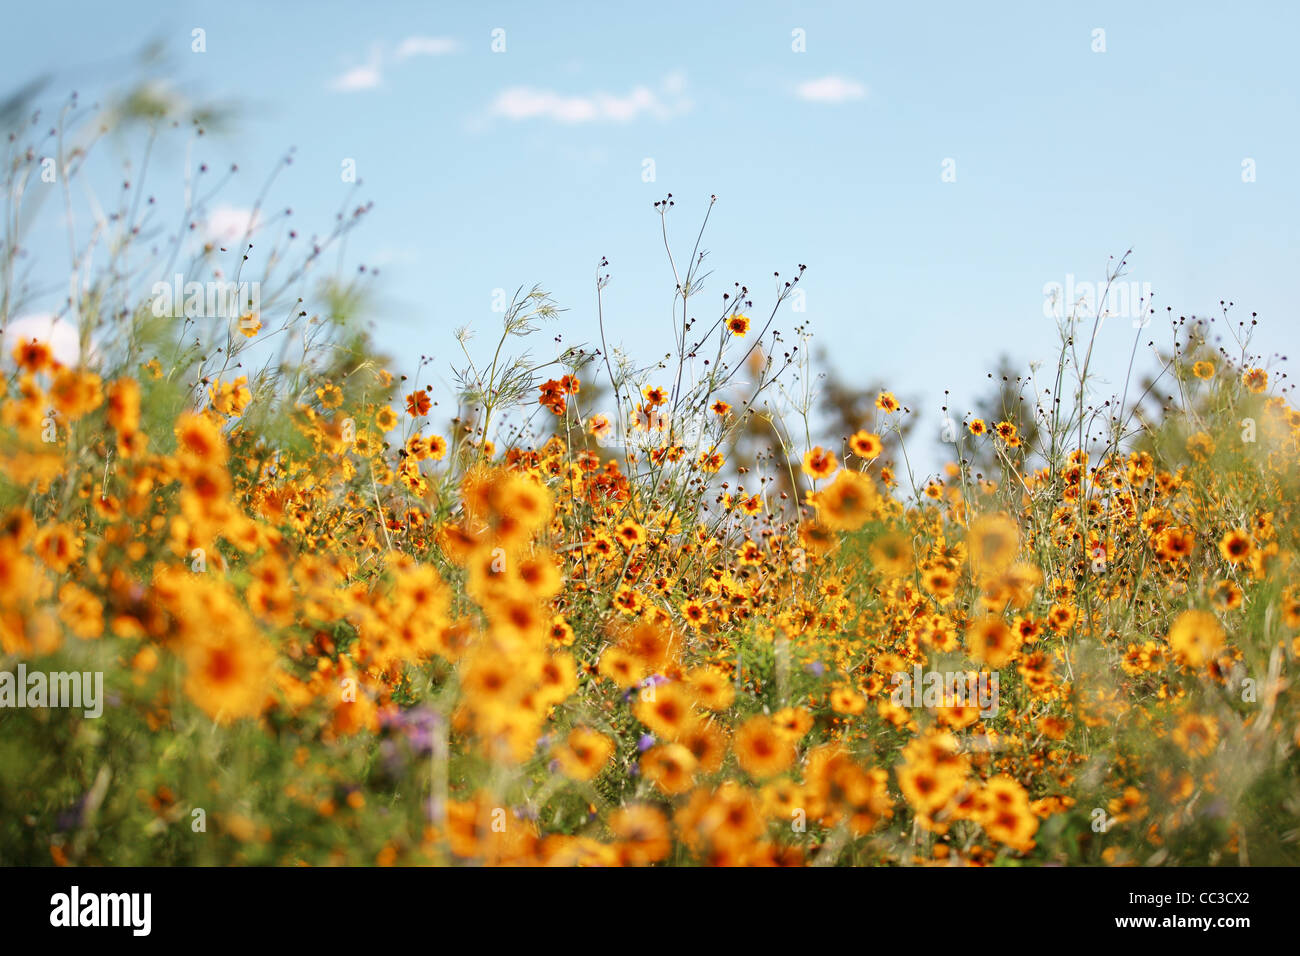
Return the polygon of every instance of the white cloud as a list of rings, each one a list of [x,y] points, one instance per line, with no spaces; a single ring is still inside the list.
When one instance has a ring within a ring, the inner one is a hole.
[[[454,38],[446,37],[408,36],[398,45],[395,56],[399,61],[414,56],[437,56],[449,54],[455,52],[459,49],[459,44]]]
[[[378,64],[355,67],[338,76],[331,84],[332,89],[349,92],[376,88],[382,84],[382,76]]]
[[[204,221],[202,230],[205,241],[222,246],[229,246],[242,241],[245,237],[255,234],[260,225],[260,218],[254,211],[221,204]]]
[[[344,92],[352,92],[375,89],[383,85],[385,64],[394,61],[399,63],[417,56],[440,56],[456,52],[461,45],[455,38],[447,37],[411,35],[403,39],[389,55],[377,44],[372,46],[370,55],[366,64],[351,68],[333,79],[329,85],[331,89]]]
[[[806,81],[800,84],[797,89],[798,96],[805,100],[815,102],[836,103],[865,98],[868,92],[865,86],[855,81],[836,76],[828,76],[822,78]]]
[[[662,120],[686,112],[692,107],[685,95],[685,78],[679,74],[672,74],[664,84],[668,100],[645,85],[639,85],[623,96],[600,92],[583,95],[564,95],[552,90],[524,86],[508,88],[499,93],[490,108],[490,114],[512,120],[542,118],[568,124],[602,121],[627,122],[647,113]]]

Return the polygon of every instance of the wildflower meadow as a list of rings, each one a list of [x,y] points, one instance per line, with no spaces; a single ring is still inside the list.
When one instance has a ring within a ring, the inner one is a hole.
[[[252,214],[222,236],[202,233],[232,174],[189,155],[220,117],[147,89],[14,120],[3,149],[4,209],[0,257],[0,863],[47,867],[172,865],[742,867],[1248,866],[1300,863],[1300,698],[1294,678],[1300,646],[1300,421],[1282,365],[1251,345],[1268,317],[1225,302],[1216,316],[1183,316],[1138,296],[1119,320],[1104,311],[1132,264],[1116,254],[1089,315],[1064,303],[1055,354],[1006,369],[980,404],[945,406],[942,435],[918,427],[907,397],[927,369],[863,367],[856,380],[823,364],[834,337],[792,307],[819,272],[816,260],[740,277],[711,274],[710,237],[725,194],[657,192],[643,224],[663,245],[655,262],[598,261],[586,301],[558,301],[540,276],[518,275],[493,313],[395,356],[377,346],[366,318],[383,280],[356,269],[346,250],[371,213],[360,186],[320,233],[302,233],[274,197],[292,157],[279,162]],[[662,275],[660,349],[641,356],[621,346],[626,320],[607,300],[620,269]],[[32,315],[24,234],[35,217],[66,233],[63,306]],[[1128,380],[1098,382],[1093,363],[1102,348],[1126,357]],[[179,222],[158,220],[152,195],[162,182],[185,199]],[[573,311],[595,314],[600,336],[581,344],[564,332]],[[95,172],[122,142],[144,147],[114,179]],[[968,347],[973,383],[998,354],[976,338]],[[154,142],[177,144],[144,175]]]

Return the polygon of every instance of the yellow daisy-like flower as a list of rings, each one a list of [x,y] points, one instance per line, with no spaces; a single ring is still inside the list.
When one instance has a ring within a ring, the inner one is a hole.
[[[1222,626],[1214,615],[1205,611],[1189,610],[1184,612],[1173,622],[1168,637],[1168,643],[1182,662],[1193,668],[1199,668],[1223,647],[1225,636]]]
[[[1254,394],[1258,394],[1263,392],[1267,389],[1268,383],[1268,374],[1264,369],[1257,368],[1246,370],[1243,374],[1242,379],[1242,383],[1247,390]]]
[[[1254,550],[1254,545],[1248,533],[1243,529],[1237,528],[1228,532],[1220,542],[1219,549],[1223,558],[1233,565],[1239,565],[1248,561]]]
[[[878,457],[884,448],[879,435],[861,430],[849,438],[849,446],[854,455],[869,460]]]
[[[239,323],[239,330],[241,334],[250,339],[256,336],[263,326],[260,315],[250,312],[240,316]]]
[[[803,472],[815,480],[827,478],[838,468],[838,462],[834,453],[821,447],[817,446],[805,453],[802,464]]]
[[[330,409],[337,409],[342,405],[343,399],[343,394],[340,388],[332,384],[328,384],[314,390],[323,407]]]

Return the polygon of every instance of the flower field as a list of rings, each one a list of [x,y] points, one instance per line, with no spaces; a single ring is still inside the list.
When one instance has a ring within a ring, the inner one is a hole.
[[[458,336],[456,411],[438,401],[430,358],[401,368],[372,349],[352,280],[316,281],[237,243],[196,251],[185,277],[209,278],[243,257],[262,282],[261,309],[217,317],[158,310],[114,268],[89,280],[64,318],[80,346],[71,359],[40,337],[5,334],[0,424],[0,672],[103,674],[102,715],[58,707],[15,680],[0,688],[0,862],[25,864],[530,865],[1230,865],[1298,862],[1300,699],[1292,678],[1300,648],[1299,412],[1285,398],[1284,376],[1249,353],[1250,322],[1154,319],[1133,341],[1157,371],[1113,397],[1094,389],[1088,363],[1103,334],[1092,321],[1064,320],[1059,358],[1009,385],[1018,401],[953,419],[944,471],[914,476],[905,379],[873,389],[851,429],[829,428],[798,395],[818,385],[807,329],[791,325],[787,300],[805,280],[802,265],[767,292],[698,290],[701,256],[671,259],[678,277],[663,361],[641,366],[617,350],[618,320],[601,315],[602,342],[538,359],[566,318],[541,289],[520,289],[494,327]],[[659,206],[667,237],[678,211]]]

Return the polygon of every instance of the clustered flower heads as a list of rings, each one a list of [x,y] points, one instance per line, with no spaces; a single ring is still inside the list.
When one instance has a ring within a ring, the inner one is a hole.
[[[0,649],[30,669],[90,658],[108,672],[114,700],[94,741],[46,716],[31,739],[10,732],[5,759],[37,761],[38,734],[55,734],[68,759],[0,829],[6,859],[126,861],[800,865],[819,860],[859,864],[989,864],[1011,856],[1038,862],[1213,862],[1282,855],[1270,789],[1295,782],[1296,699],[1284,676],[1300,650],[1294,503],[1300,414],[1266,390],[1262,371],[1209,375],[1193,433],[1173,414],[1142,448],[1092,458],[1077,448],[1055,462],[976,479],[958,464],[933,492],[905,502],[893,485],[877,430],[903,409],[889,392],[878,397],[880,419],[833,447],[789,452],[811,487],[795,512],[726,480],[726,450],[661,447],[659,458],[622,460],[560,436],[503,451],[427,433],[430,398],[375,370],[366,383],[321,381],[287,410],[297,440],[276,442],[247,419],[258,402],[245,377],[212,382],[197,404],[166,416],[141,396],[165,376],[154,358],[110,377],[60,365],[40,343],[21,342],[0,413],[5,432],[0,550]],[[998,672],[1002,705],[989,717],[971,700],[899,706],[891,678],[918,668]],[[116,780],[95,808],[103,823],[90,843],[72,841],[66,810],[107,760]],[[582,383],[573,373],[543,383],[533,404],[566,422]],[[1227,453],[1242,405],[1252,401],[1263,437],[1254,452]],[[1016,426],[972,420],[970,440],[1014,447]],[[213,835],[191,833],[192,807],[213,809]],[[641,409],[667,405],[667,390],[646,386]],[[407,411],[404,440],[384,441],[401,423],[394,401]],[[699,490],[721,483],[713,508]]]

